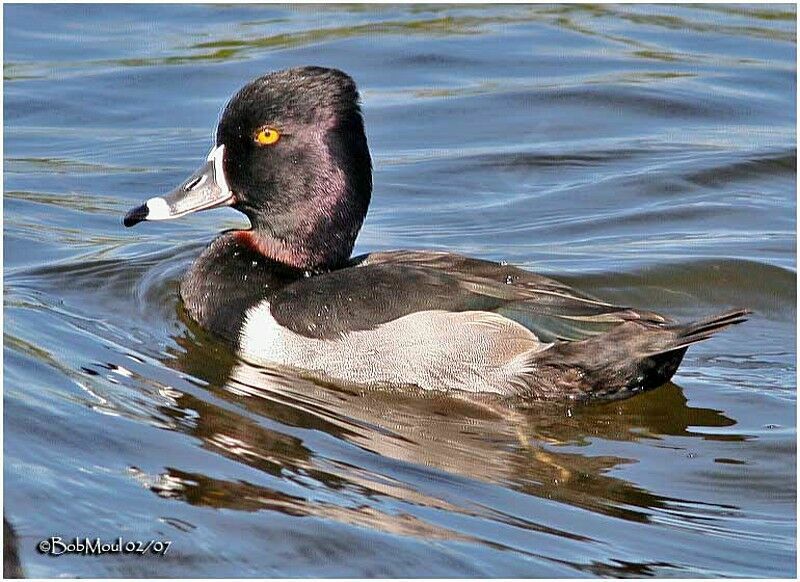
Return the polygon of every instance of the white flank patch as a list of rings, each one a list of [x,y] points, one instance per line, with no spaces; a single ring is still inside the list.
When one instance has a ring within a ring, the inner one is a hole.
[[[456,388],[469,391],[505,392],[511,390],[519,375],[530,372],[522,366],[529,355],[550,346],[538,341],[535,335],[519,324],[494,313],[430,311],[416,312],[385,323],[374,329],[353,331],[334,339],[317,339],[298,334],[283,326],[272,316],[269,301],[264,301],[247,311],[240,337],[240,353],[246,360],[263,365],[276,364],[301,369],[327,377],[365,385],[415,385],[425,389],[445,389]]]
[[[174,217],[171,213],[168,203],[161,197],[154,197],[147,200],[146,205],[148,209],[148,213],[146,219],[150,221],[167,220]]]
[[[286,360],[286,350],[283,335],[288,334],[299,337],[288,329],[282,327],[274,318],[271,313],[269,301],[263,301],[247,311],[243,327],[240,336],[240,349],[243,353],[260,362],[268,362],[288,364]]]

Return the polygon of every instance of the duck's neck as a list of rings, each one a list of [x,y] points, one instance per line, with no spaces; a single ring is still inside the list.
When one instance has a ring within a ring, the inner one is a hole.
[[[313,272],[329,271],[337,268],[349,259],[357,233],[344,233],[329,226],[320,226],[313,229],[309,228],[302,234],[296,230],[290,233],[274,234],[262,229],[239,230],[232,233],[237,244],[267,259],[294,269]]]
[[[314,254],[309,250],[276,238],[257,230],[240,230],[232,234],[238,244],[259,255],[270,259],[276,262],[298,269],[309,269],[312,264],[316,262]]]
[[[236,232],[235,237],[238,243],[267,258],[293,268],[311,271],[324,271],[336,269],[348,260],[367,211],[369,200],[369,190],[357,196],[348,191],[348,186],[343,182],[335,188],[329,183],[327,191],[313,196],[309,199],[293,202],[288,210],[281,213],[273,211],[266,214],[249,215],[252,228]]]

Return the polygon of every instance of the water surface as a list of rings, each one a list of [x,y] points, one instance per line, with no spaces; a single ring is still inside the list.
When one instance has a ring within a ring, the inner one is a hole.
[[[794,576],[796,531],[796,226],[795,11],[793,6],[303,6],[7,5],[5,11],[4,114],[4,511],[15,530],[22,567],[28,576],[386,576]],[[476,405],[443,396],[346,390],[247,365],[185,318],[175,293],[180,276],[217,231],[245,224],[228,209],[126,231],[120,223],[124,210],[174,186],[203,160],[222,104],[247,80],[271,70],[305,64],[331,65],[349,72],[359,83],[375,166],[375,193],[356,251],[408,248],[444,249],[516,264],[554,276],[600,297],[689,319],[740,305],[756,311],[751,321],[690,350],[672,384],[624,402],[584,407],[537,406],[515,411]],[[173,541],[163,556],[48,557],[36,552],[36,542],[51,535]]]

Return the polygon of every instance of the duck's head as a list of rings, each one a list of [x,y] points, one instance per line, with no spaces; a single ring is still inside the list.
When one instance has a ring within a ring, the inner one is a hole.
[[[132,226],[142,221],[172,219],[194,212],[222,206],[231,206],[248,216],[252,229],[238,233],[241,239],[266,256],[294,267],[309,269],[332,268],[348,258],[368,208],[372,189],[371,162],[358,101],[359,97],[354,81],[341,71],[316,67],[305,67],[276,72],[259,78],[246,85],[228,103],[217,127],[216,142],[204,165],[176,189],[167,195],[153,198],[128,212],[124,219],[125,226]]]

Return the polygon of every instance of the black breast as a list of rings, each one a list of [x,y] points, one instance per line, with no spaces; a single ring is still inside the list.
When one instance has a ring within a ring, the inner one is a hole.
[[[181,282],[180,293],[188,314],[204,328],[233,342],[237,341],[247,310],[264,300],[268,300],[275,292],[291,282],[303,277],[303,272],[272,261],[248,247],[241,245],[231,233],[227,233],[214,240],[192,266]]]

